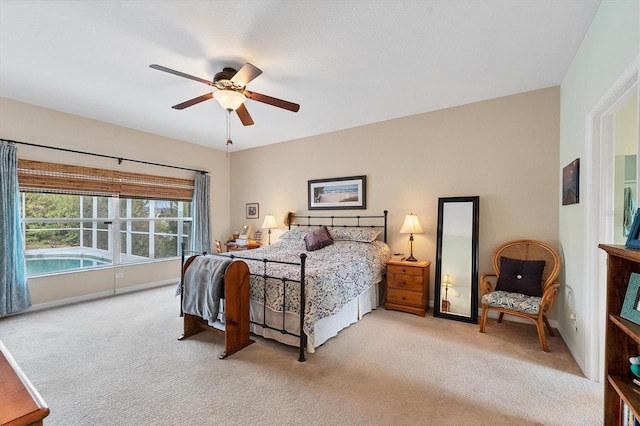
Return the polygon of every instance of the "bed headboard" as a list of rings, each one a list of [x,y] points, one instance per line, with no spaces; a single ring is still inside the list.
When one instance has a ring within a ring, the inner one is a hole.
[[[286,219],[289,230],[294,226],[318,227],[323,225],[329,227],[367,228],[383,228],[383,241],[387,243],[387,221],[388,211],[384,210],[382,215],[351,215],[337,216],[333,215],[329,216],[297,215],[293,212],[288,213]],[[307,222],[305,223],[298,223],[300,221]]]

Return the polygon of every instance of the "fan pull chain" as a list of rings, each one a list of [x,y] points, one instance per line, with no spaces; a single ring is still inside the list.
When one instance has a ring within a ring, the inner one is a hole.
[[[226,151],[226,156],[228,159],[229,155],[229,145],[232,145],[233,143],[230,137],[230,119],[231,109],[227,109],[227,132]]]

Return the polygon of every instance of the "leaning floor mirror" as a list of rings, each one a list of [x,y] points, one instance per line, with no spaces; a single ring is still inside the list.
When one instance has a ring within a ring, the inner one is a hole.
[[[434,316],[478,324],[478,259],[479,219],[479,196],[468,197],[453,197],[439,198],[435,278],[434,285]]]

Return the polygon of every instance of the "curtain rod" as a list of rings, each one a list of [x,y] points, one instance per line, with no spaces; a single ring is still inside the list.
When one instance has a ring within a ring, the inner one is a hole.
[[[43,145],[11,140],[4,139],[0,139],[0,140],[5,141],[11,143],[25,145],[35,147],[44,148],[79,154],[82,154],[118,160],[118,164],[122,164],[122,161],[126,161],[144,164],[177,169],[192,171],[204,174],[209,173],[206,171],[199,170],[177,166],[163,164],[150,162],[145,161],[107,155],[62,148]]]

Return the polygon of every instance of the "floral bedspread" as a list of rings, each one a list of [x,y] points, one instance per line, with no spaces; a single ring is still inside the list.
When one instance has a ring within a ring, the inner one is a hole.
[[[390,257],[390,249],[384,242],[376,241],[369,243],[350,241],[336,241],[331,245],[315,251],[306,251],[304,239],[285,239],[268,246],[235,254],[242,257],[300,263],[300,254],[304,252],[307,256],[305,266],[305,306],[304,331],[313,343],[314,324],[321,319],[335,314],[347,303],[351,301],[372,285],[382,279],[386,263]],[[281,312],[284,300],[285,311],[299,314],[300,298],[300,282],[286,281],[284,287],[282,279],[269,278],[265,288],[262,275],[266,274],[271,277],[283,277],[294,280],[300,281],[300,266],[257,261],[245,260],[249,267],[251,273],[260,275],[251,277],[251,300],[264,303],[266,293],[266,306],[271,310]]]

